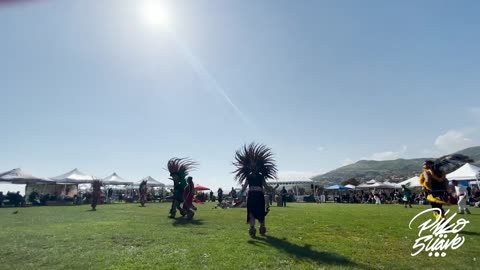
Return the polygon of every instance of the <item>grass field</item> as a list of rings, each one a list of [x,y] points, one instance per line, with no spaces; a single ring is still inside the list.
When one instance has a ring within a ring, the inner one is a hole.
[[[480,269],[480,209],[471,209],[473,214],[463,217],[471,221],[460,235],[465,237],[465,243],[458,250],[448,250],[445,258],[429,257],[426,252],[412,258],[412,246],[419,230],[410,230],[407,225],[415,215],[428,207],[416,206],[412,209],[406,209],[399,205],[294,204],[284,208],[273,207],[267,218],[268,237],[255,240],[249,238],[245,221],[246,209],[213,209],[213,204],[201,205],[193,221],[167,219],[169,204],[157,204],[142,208],[135,204],[100,205],[97,212],[90,212],[88,206],[79,206],[24,208],[0,208],[0,269],[233,269],[461,269]]]

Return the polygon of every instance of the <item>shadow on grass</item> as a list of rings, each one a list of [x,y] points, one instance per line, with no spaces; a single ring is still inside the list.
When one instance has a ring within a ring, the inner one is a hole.
[[[370,268],[356,263],[342,256],[338,255],[334,253],[319,251],[312,250],[310,245],[301,246],[289,242],[285,239],[280,239],[272,236],[268,236],[265,238],[257,238],[258,241],[250,240],[249,239],[248,243],[257,245],[262,244],[268,245],[289,254],[299,260],[305,260],[313,262],[320,266],[321,265],[334,265],[348,267],[353,267],[356,269],[370,269]]]
[[[469,235],[476,236],[480,236],[480,232],[474,232],[466,231],[462,231],[458,233],[461,233],[459,234]]]
[[[192,225],[203,225],[203,220],[201,219],[192,219],[190,220],[186,218],[176,218],[172,224],[174,226]]]

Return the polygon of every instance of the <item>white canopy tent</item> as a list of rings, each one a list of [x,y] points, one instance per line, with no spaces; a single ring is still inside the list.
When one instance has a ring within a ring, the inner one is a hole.
[[[463,165],[463,166],[451,173],[446,176],[448,180],[453,181],[451,180],[464,181],[476,181],[478,187],[480,188],[480,167],[478,167],[469,163],[467,163]]]
[[[64,174],[55,177],[49,178],[60,184],[75,184],[92,183],[94,179],[98,179],[95,176],[89,175],[82,172],[75,168],[75,169]]]
[[[310,189],[312,184],[314,184],[313,180],[305,178],[297,178],[299,179],[285,177],[284,179],[274,180],[270,179],[266,181],[268,185],[273,186],[279,185],[279,187],[286,187],[286,189],[290,189],[294,191],[296,196],[298,196],[298,189],[301,188],[305,189]]]
[[[386,182],[383,183],[379,182],[371,185],[369,186],[373,188],[386,189],[392,189],[396,188],[395,184]]]
[[[54,184],[55,182],[46,178],[38,177],[25,172],[21,169],[17,168],[0,174],[0,182],[8,182],[12,184],[34,184],[43,183],[47,184],[50,183]]]
[[[447,174],[447,179],[451,181],[453,180],[462,181],[469,181],[478,180],[480,172],[480,167],[478,167],[469,163],[467,163],[463,165],[463,166],[451,173]]]
[[[356,186],[351,184],[348,184],[344,186],[347,188],[350,189],[356,189]]]
[[[381,183],[382,182],[378,182],[373,183],[373,181],[375,180],[372,180],[365,183],[363,183],[357,186],[356,189],[372,189],[376,188],[381,189],[392,189],[397,188],[396,184],[387,182]],[[370,182],[374,184],[368,184],[369,182]]]
[[[102,182],[103,184],[108,185],[133,185],[133,182],[126,180],[123,178],[119,176],[114,172],[109,176],[103,179]]]
[[[165,184],[162,183],[156,180],[150,176],[149,176],[142,179],[137,182],[136,181],[136,185],[140,185],[141,182],[145,180],[147,181],[147,186],[152,187],[165,187]]]
[[[371,185],[367,183],[362,183],[355,188],[359,189],[368,189]]]
[[[372,179],[370,180],[365,182],[360,184],[361,185],[356,186],[356,189],[368,189],[372,188],[372,189],[377,187],[376,184],[377,186],[379,182],[376,181],[378,180]]]
[[[387,185],[392,187],[396,189],[398,188],[402,188],[400,187],[402,186],[397,183],[395,183],[389,182],[388,180],[382,183],[385,185]]]
[[[408,179],[397,184],[401,187],[401,185],[408,185],[410,187],[421,187],[418,176],[414,176],[414,177]]]
[[[309,185],[313,184],[313,180],[309,179],[300,179],[282,180],[283,179],[277,180],[272,180],[270,179],[265,182],[270,185],[274,185],[279,184],[280,186],[285,185]]]

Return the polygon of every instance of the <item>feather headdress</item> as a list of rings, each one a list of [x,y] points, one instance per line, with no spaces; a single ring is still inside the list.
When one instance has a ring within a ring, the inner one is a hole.
[[[188,158],[173,158],[169,160],[167,164],[167,168],[171,176],[175,174],[179,175],[181,178],[185,178],[191,170],[195,168],[195,167],[199,164],[194,161]]]
[[[235,158],[235,162],[232,164],[238,168],[233,172],[235,175],[235,180],[241,183],[250,175],[254,174],[261,175],[265,179],[277,179],[277,170],[274,158],[271,149],[261,144],[252,143],[247,146],[246,144],[240,149],[236,151]]]
[[[92,190],[95,192],[100,192],[101,190],[102,184],[100,180],[96,179],[94,181],[93,179],[91,186],[92,186]]]
[[[434,164],[434,170],[437,171],[442,170],[446,173],[452,172],[453,171],[457,169],[466,163],[471,163],[475,161],[469,157],[465,155],[459,154],[452,154],[450,155],[443,156],[435,160]]]

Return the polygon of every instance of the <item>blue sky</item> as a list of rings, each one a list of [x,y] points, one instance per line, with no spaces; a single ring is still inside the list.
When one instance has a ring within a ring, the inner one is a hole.
[[[103,177],[114,171],[125,178],[136,180],[149,175],[168,184],[165,162],[173,156],[190,156],[202,165],[192,176],[200,183],[214,188],[232,186],[234,182],[231,174],[234,151],[249,141],[265,143],[274,150],[282,178],[307,177],[362,159],[387,159],[436,156],[480,143],[480,103],[480,70],[478,1],[202,1],[158,1],[161,12],[168,15],[169,24],[152,25],[145,21],[145,1],[80,1],[38,0],[0,6],[0,124],[0,172],[19,167],[39,176],[56,176],[74,168]]]

